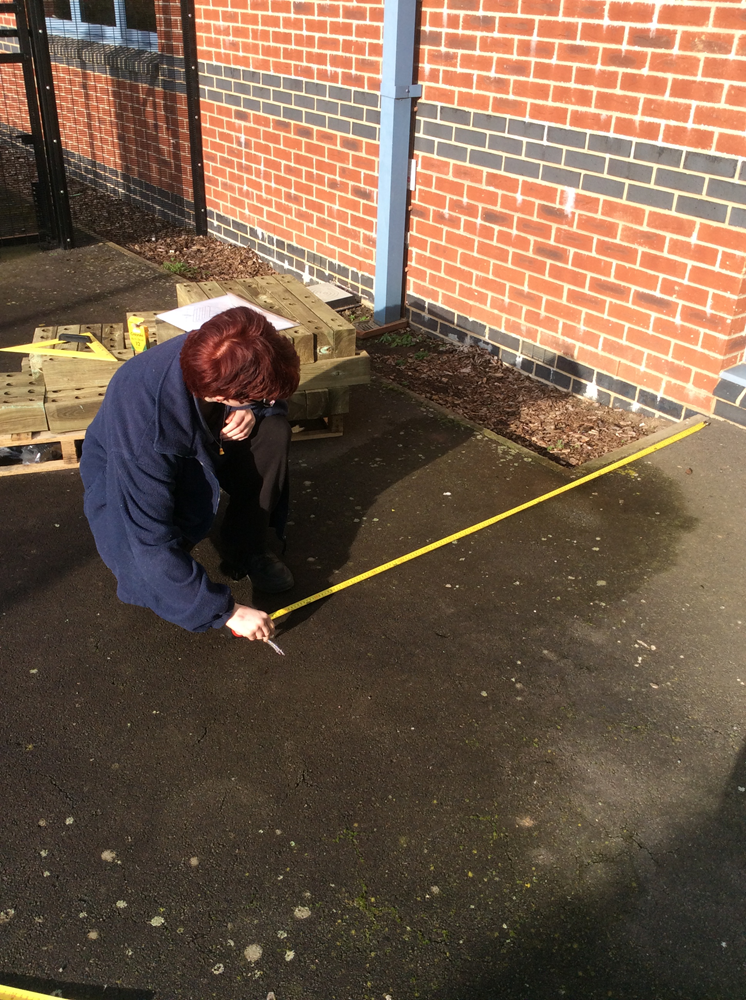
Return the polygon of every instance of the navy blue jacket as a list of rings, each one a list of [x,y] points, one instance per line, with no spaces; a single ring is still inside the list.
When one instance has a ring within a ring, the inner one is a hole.
[[[101,558],[118,579],[117,596],[124,602],[150,608],[161,617],[195,633],[222,626],[231,616],[234,603],[229,587],[211,582],[204,568],[189,555],[186,549],[208,535],[218,508],[220,489],[214,466],[220,451],[200,415],[196,401],[184,385],[179,359],[185,336],[179,336],[130,359],[112,378],[99,411],[86,433],[79,467],[85,488],[84,508]],[[283,403],[263,413],[285,412]]]

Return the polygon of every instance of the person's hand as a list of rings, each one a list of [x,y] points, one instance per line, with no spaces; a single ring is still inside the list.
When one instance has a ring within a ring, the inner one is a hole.
[[[273,622],[269,615],[252,607],[235,604],[232,617],[226,622],[226,626],[232,630],[236,635],[253,640],[263,640],[274,636],[275,628]]]
[[[231,411],[222,429],[221,436],[231,441],[245,440],[251,433],[255,423],[256,417],[251,409]]]

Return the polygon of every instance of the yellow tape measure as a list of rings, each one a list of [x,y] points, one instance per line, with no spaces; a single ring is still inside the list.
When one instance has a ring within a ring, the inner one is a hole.
[[[572,482],[483,521],[406,554],[274,612],[269,616],[273,619],[278,618],[384,572],[488,527],[512,516],[585,484],[655,452],[697,432],[707,426],[708,422],[704,420],[674,435]]]
[[[54,996],[7,986],[0,984],[0,1000],[57,1000],[60,994],[55,994]]]

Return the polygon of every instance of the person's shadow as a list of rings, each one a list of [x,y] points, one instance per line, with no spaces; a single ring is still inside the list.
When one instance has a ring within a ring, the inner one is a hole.
[[[427,412],[412,413],[412,401],[382,387],[356,387],[359,412],[401,407],[400,419],[386,419],[383,428],[360,428],[360,419],[345,438],[296,444],[291,447],[291,500],[285,559],[295,575],[294,589],[280,596],[252,595],[248,580],[230,583],[235,597],[271,613],[417,547],[402,539],[396,552],[382,552],[379,560],[360,566],[350,561],[353,546],[361,530],[373,527],[367,515],[385,491],[465,443],[476,432],[467,425]],[[220,554],[218,536],[219,516],[210,537],[193,552],[215,580],[222,580],[216,563]],[[308,619],[321,605],[323,599],[295,611],[281,621],[285,631]],[[284,549],[278,542],[275,547],[279,553]]]

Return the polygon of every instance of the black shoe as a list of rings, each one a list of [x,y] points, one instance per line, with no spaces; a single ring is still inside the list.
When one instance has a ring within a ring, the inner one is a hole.
[[[290,570],[277,556],[270,552],[250,557],[247,566],[224,560],[220,565],[221,572],[236,582],[249,576],[254,589],[267,593],[282,593],[294,587],[294,579]]]
[[[290,569],[273,553],[267,552],[262,554],[250,557],[248,568],[248,574],[254,589],[267,593],[276,594],[284,592],[294,587],[294,579]]]

